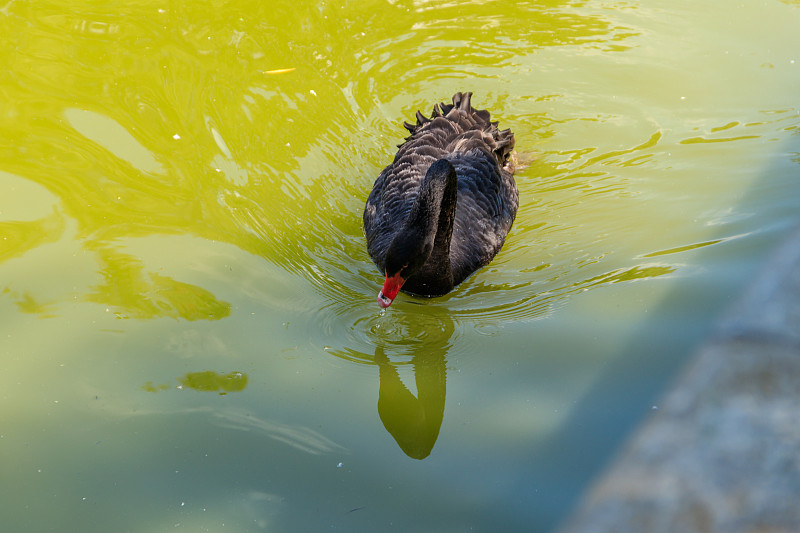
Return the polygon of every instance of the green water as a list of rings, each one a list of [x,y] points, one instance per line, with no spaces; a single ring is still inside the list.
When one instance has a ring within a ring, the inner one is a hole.
[[[0,517],[7,532],[318,531],[549,531],[556,527],[637,422],[656,406],[661,392],[778,241],[800,219],[800,4],[796,1],[547,1],[533,2],[406,0],[313,2],[95,2],[10,0],[0,7],[0,381]],[[474,90],[473,103],[514,131],[524,168],[517,173],[521,201],[516,224],[498,258],[443,299],[423,300],[401,295],[386,313],[374,301],[382,279],[365,252],[359,221],[368,190],[404,135],[401,123],[459,90]]]

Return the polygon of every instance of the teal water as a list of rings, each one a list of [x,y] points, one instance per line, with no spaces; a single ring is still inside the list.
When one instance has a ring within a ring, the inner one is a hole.
[[[800,6],[795,2],[462,2],[390,0],[311,3],[208,2],[40,3],[13,1],[0,7],[0,56],[7,71],[0,79],[0,430],[0,509],[5,531],[517,531],[553,531],[635,425],[658,405],[659,395],[786,232],[798,223],[800,142]],[[365,252],[359,217],[373,181],[405,135],[401,123],[459,90],[472,90],[474,104],[514,131],[524,168],[516,173],[521,201],[517,219],[501,255],[448,296],[430,301],[401,295],[385,313],[374,302],[382,279]]]

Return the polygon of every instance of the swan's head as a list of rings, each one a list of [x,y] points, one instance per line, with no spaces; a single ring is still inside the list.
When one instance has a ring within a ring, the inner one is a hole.
[[[393,276],[386,274],[385,282],[382,289],[377,296],[377,302],[384,309],[390,306],[406,280],[402,277],[400,273],[398,273]]]
[[[382,290],[378,293],[377,301],[382,308],[389,307],[408,278],[412,276],[423,266],[430,256],[433,247],[432,238],[428,238],[417,231],[413,230],[399,233],[392,242],[387,252],[385,260],[385,280]]]

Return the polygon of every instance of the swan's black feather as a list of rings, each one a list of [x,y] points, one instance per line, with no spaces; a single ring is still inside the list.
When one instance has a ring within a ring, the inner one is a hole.
[[[416,279],[413,275],[407,280],[404,290],[430,295],[444,294],[476,270],[488,264],[501,248],[515,217],[518,206],[518,193],[514,179],[511,158],[515,140],[511,130],[499,130],[496,122],[491,122],[489,111],[472,109],[470,92],[454,94],[451,104],[442,103],[434,106],[430,119],[417,112],[415,125],[403,123],[410,135],[399,147],[394,159],[379,175],[367,200],[363,218],[363,224],[370,256],[383,273],[387,250],[398,232],[402,230],[429,167],[438,159],[445,159],[451,163],[457,174],[457,201],[449,254],[453,282],[446,288],[435,280]]]

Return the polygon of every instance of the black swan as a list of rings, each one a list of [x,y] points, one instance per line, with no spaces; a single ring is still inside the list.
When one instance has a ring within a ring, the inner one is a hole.
[[[369,255],[385,275],[385,281],[377,302],[384,308],[390,306],[400,289],[411,294],[431,297],[445,295],[473,272],[489,263],[501,248],[514,220],[518,206],[518,192],[513,176],[514,170],[512,156],[515,140],[511,130],[500,131],[487,110],[474,110],[470,103],[472,92],[458,93],[453,96],[452,105],[443,103],[434,106],[430,120],[417,111],[417,125],[404,124],[411,134],[400,147],[394,159],[379,175],[367,200],[363,216],[363,224]]]

